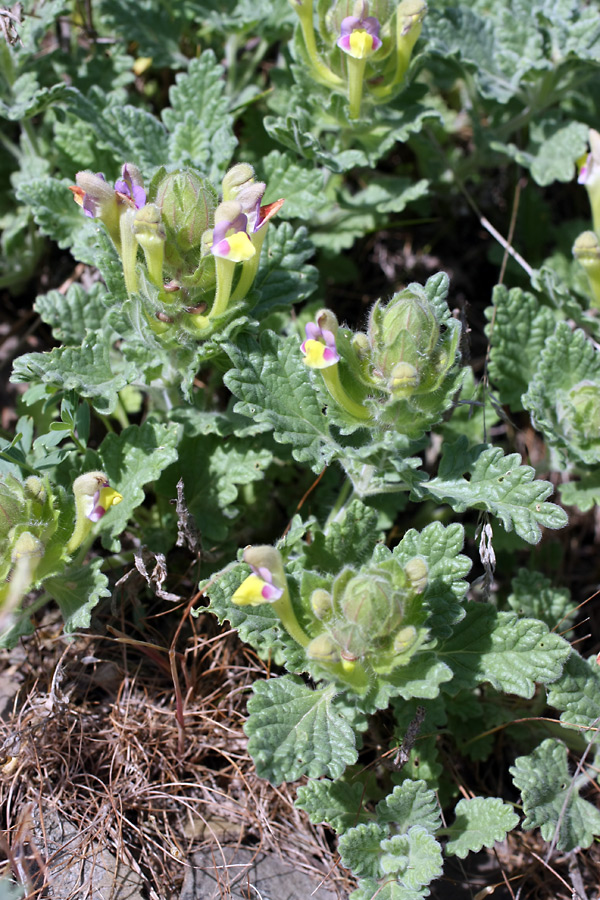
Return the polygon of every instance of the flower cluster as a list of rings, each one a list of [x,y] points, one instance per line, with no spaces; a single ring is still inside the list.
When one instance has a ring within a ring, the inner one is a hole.
[[[255,278],[268,223],[281,207],[283,200],[262,206],[266,185],[255,180],[253,167],[244,163],[234,166],[225,176],[221,185],[222,199],[219,204],[216,189],[192,169],[168,173],[161,168],[146,193],[140,171],[130,163],[123,165],[121,177],[112,188],[101,173],[79,172],[71,190],[85,214],[103,222],[121,258],[126,286],[130,294],[139,293],[144,297],[148,320],[155,334],[176,334],[182,327],[196,336],[205,337],[212,333],[216,321],[229,314],[231,305],[246,298]],[[141,248],[146,266],[140,268],[138,256]]]
[[[334,90],[347,93],[349,104],[349,118],[359,119],[364,92],[374,102],[385,102],[401,89],[409,66],[414,46],[421,32],[421,26],[427,7],[424,0],[403,0],[397,5],[389,0],[356,0],[352,3],[347,0],[338,0],[325,15],[319,15],[319,35],[315,31],[312,0],[289,0],[298,15],[301,37],[297,44],[298,53],[304,61],[315,80]]]
[[[321,310],[314,321],[306,325],[306,338],[300,347],[306,367],[318,371],[336,409],[347,421],[364,425],[375,423],[393,427],[411,436],[417,436],[438,420],[445,408],[443,394],[448,397],[457,377],[458,349],[460,323],[429,300],[426,292],[417,284],[394,296],[387,306],[378,301],[371,310],[368,333],[354,333],[347,329],[340,329],[333,313],[329,310]]]
[[[286,575],[280,553],[271,546],[246,547],[244,560],[252,570],[232,596],[232,602],[239,606],[270,604],[287,631],[304,649],[307,661],[361,691],[367,689],[371,672],[387,674],[406,663],[423,644],[429,634],[423,624],[426,617],[422,597],[428,581],[427,565],[421,557],[415,557],[403,567],[391,556],[384,562],[358,571],[348,566],[329,582],[314,574],[322,585],[301,596],[302,611],[299,616],[290,601]]]

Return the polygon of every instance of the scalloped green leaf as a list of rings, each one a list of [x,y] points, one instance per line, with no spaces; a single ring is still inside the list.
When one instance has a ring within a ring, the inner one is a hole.
[[[278,216],[285,218],[298,218],[313,221],[318,210],[327,205],[329,201],[325,193],[326,171],[315,166],[295,161],[288,155],[274,149],[261,162],[267,187],[263,203],[271,203],[280,198],[284,198],[285,202]]]
[[[212,50],[207,49],[200,56],[190,60],[187,72],[175,76],[175,84],[169,91],[170,107],[162,110],[162,119],[169,132],[169,156],[172,163],[179,165],[191,165],[199,169],[212,180],[218,179],[227,167],[238,142],[233,133],[233,118],[229,111],[229,102],[225,92],[224,70]]]
[[[434,791],[429,789],[425,781],[421,780],[416,781],[406,780],[402,784],[395,787],[392,793],[377,804],[376,813],[378,823],[392,825],[395,831],[400,834],[408,832],[412,826],[418,825],[422,827],[429,833],[434,833],[441,827],[441,816],[438,801]]]
[[[306,299],[317,289],[318,273],[315,267],[305,262],[314,255],[314,247],[304,226],[294,230],[290,223],[285,222],[276,227],[269,225],[261,255],[259,269],[250,296],[250,302],[258,295],[258,300],[252,308],[252,316],[260,321],[276,310],[288,309],[294,304]]]
[[[115,410],[118,400],[118,392],[128,384],[134,381],[138,373],[136,366],[121,359],[114,359],[110,345],[111,335],[103,332],[89,332],[79,347],[62,346],[45,353],[33,353],[25,354],[15,360],[11,381],[15,383],[40,382],[53,385],[64,390],[74,390],[82,397],[90,399],[94,407],[102,414],[109,414]]]
[[[183,478],[186,504],[200,533],[206,540],[222,542],[226,540],[232,529],[232,525],[239,511],[235,506],[241,486],[263,480],[267,469],[273,458],[272,453],[261,445],[260,440],[255,438],[236,438],[231,434],[226,441],[220,434],[184,434],[178,446],[176,463],[165,471],[156,490],[169,501],[176,496],[176,483]]]
[[[582,122],[575,122],[565,118],[559,114],[551,114],[538,122],[532,121],[529,134],[529,143],[524,150],[512,143],[505,144],[499,141],[491,141],[491,148],[510,157],[524,167],[529,169],[534,180],[539,186],[546,186],[556,181],[567,182],[572,180],[576,171],[576,161],[585,153],[587,146],[588,126]]]
[[[542,837],[547,841],[553,841],[558,830],[557,846],[560,850],[568,852],[580,847],[585,849],[591,845],[595,837],[600,835],[600,810],[580,796],[580,789],[587,785],[587,777],[573,783],[567,762],[567,748],[557,740],[547,738],[531,754],[517,758],[510,769],[515,785],[521,790],[523,806],[526,817],[521,826],[526,831],[540,826]]]
[[[476,797],[471,799],[461,799],[455,808],[455,821],[445,832],[449,838],[445,848],[445,854],[463,859],[471,852],[477,852],[484,847],[492,847],[496,841],[502,841],[508,832],[515,828],[520,819],[511,806],[503,802],[501,798]]]
[[[416,556],[424,560],[428,570],[427,585],[422,597],[432,614],[428,623],[432,637],[446,638],[452,631],[452,626],[465,615],[462,603],[469,585],[464,579],[471,567],[470,559],[461,553],[464,542],[464,531],[461,525],[456,523],[446,527],[438,522],[432,522],[420,533],[413,529],[408,530],[393,552],[403,566]]]
[[[581,731],[586,740],[599,742],[600,724],[597,719],[600,712],[600,666],[595,655],[587,661],[573,650],[559,679],[553,683],[548,692],[548,704],[563,712],[560,717],[564,727],[576,728]]]
[[[38,115],[51,105],[64,100],[67,92],[67,85],[63,83],[56,84],[51,87],[40,87],[39,83],[34,72],[30,71],[19,75],[11,86],[8,95],[8,102],[0,98],[0,113],[3,118],[12,121],[22,121]]]
[[[44,589],[58,603],[64,622],[64,631],[68,633],[89,627],[91,619],[91,612],[101,599],[111,597],[111,592],[108,588],[108,577],[100,570],[103,563],[102,558],[95,558],[83,567],[67,570],[60,575],[54,576],[45,580],[43,585]]]
[[[529,698],[533,696],[536,683],[552,683],[560,677],[565,663],[571,652],[568,642],[556,634],[550,633],[544,623],[535,619],[519,619],[514,613],[499,612],[492,606],[482,603],[466,602],[466,617],[455,626],[453,635],[439,648],[438,655],[452,668],[454,675],[450,692],[454,694],[461,689],[473,688],[480,683],[488,682],[498,690]]]
[[[517,534],[529,543],[536,544],[541,538],[540,525],[550,528],[560,528],[567,524],[567,516],[563,509],[552,503],[544,502],[553,491],[553,486],[548,482],[534,479],[535,471],[532,467],[523,465],[518,454],[503,455],[502,449],[484,445],[469,448],[467,439],[462,437],[453,444],[445,446],[437,477],[414,487],[412,493],[413,499],[422,500],[428,496],[449,504],[456,512],[462,512],[468,508],[483,509],[499,517],[505,529],[509,531],[515,530]]]
[[[583,512],[587,512],[594,506],[600,504],[600,470],[583,473],[579,479],[575,481],[570,481],[559,485],[559,490],[563,504],[570,506],[575,506]]]
[[[493,306],[486,309],[485,313],[489,323],[486,327],[486,334],[490,343],[489,371],[490,379],[501,403],[509,405],[514,411],[522,409],[521,397],[527,390],[538,365],[540,354],[546,340],[554,331],[556,320],[550,309],[541,305],[535,296],[518,288],[508,289],[503,285],[496,285],[493,292]]]
[[[91,248],[94,238],[94,231],[98,226],[92,225],[82,213],[80,208],[73,200],[73,195],[68,189],[69,181],[47,176],[22,181],[17,187],[17,196],[20,202],[27,204],[42,233],[50,237],[62,248],[70,248],[77,259],[90,264],[94,263],[93,252]]]
[[[598,431],[598,397],[600,393],[600,353],[582,330],[572,331],[568,324],[563,322],[558,325],[553,336],[548,339],[541,355],[539,367],[527,393],[522,399],[524,407],[530,411],[534,426],[543,433],[548,443],[574,460],[579,460],[587,464],[600,462],[600,435]],[[591,392],[589,402],[585,401],[585,391]]]
[[[284,339],[268,331],[261,336],[260,347],[248,336],[240,336],[235,346],[231,344],[227,347],[227,352],[236,367],[227,373],[224,380],[227,386],[240,401],[235,405],[235,411],[246,416],[255,423],[262,423],[273,429],[276,442],[293,444],[292,454],[297,461],[307,463],[317,473],[341,452],[341,448],[331,435],[327,419],[323,416],[318,396],[312,385],[310,375],[302,360],[299,341],[294,336]]]
[[[103,114],[108,126],[117,130],[128,146],[127,160],[135,164],[145,173],[150,173],[153,168],[163,165],[168,157],[168,136],[165,128],[155,115],[141,108],[130,105],[115,107],[108,107]]]
[[[343,865],[351,869],[356,876],[376,878],[380,875],[381,842],[389,836],[389,827],[373,822],[359,824],[347,831],[339,839],[338,848]]]
[[[395,881],[387,879],[381,883],[372,878],[365,878],[360,880],[358,888],[350,895],[349,900],[391,900],[422,900],[430,894],[429,888],[424,887],[416,891],[407,888]]]
[[[305,811],[313,824],[327,823],[340,834],[363,821],[367,821],[369,815],[363,805],[364,786],[361,782],[333,781],[323,779],[318,781],[311,780],[305,785],[298,786],[295,806]]]
[[[372,688],[366,696],[361,701],[361,707],[367,712],[373,712],[378,709],[386,709],[392,697],[401,697],[406,701],[414,698],[423,699],[434,699],[439,695],[441,685],[452,680],[453,676],[453,670],[447,663],[439,659],[435,652],[421,651],[411,660],[409,665],[403,666],[396,669],[388,675],[378,675]]]
[[[411,890],[419,890],[441,875],[443,870],[442,853],[442,848],[435,838],[419,825],[413,825],[406,834],[396,834],[381,842],[382,855],[380,861],[380,868],[383,875],[393,874],[403,886]]]
[[[521,568],[511,583],[511,593],[508,598],[508,605],[521,617],[528,617],[540,619],[546,623],[550,629],[556,628],[563,633],[568,627],[574,615],[572,602],[570,593],[568,589],[553,587],[551,581],[543,576],[540,572],[532,571]]]
[[[374,548],[381,536],[377,529],[378,514],[375,510],[366,506],[359,500],[354,500],[348,507],[341,521],[333,520],[325,533],[319,530],[314,529],[312,542],[305,547],[305,567],[336,575],[345,566],[361,566],[370,560]]]
[[[65,293],[55,290],[37,297],[34,307],[42,319],[52,328],[53,336],[66,345],[76,345],[81,343],[89,332],[99,331],[107,314],[106,301],[108,297],[105,286],[96,282],[87,291],[79,283],[73,283]]]
[[[281,677],[253,683],[253,696],[248,702],[249,715],[244,729],[248,737],[248,749],[254,760],[258,775],[276,784],[286,781],[295,781],[303,775],[315,778],[325,774],[337,779],[347,766],[357,760],[354,733],[347,721],[335,708],[332,703],[337,690],[334,685],[314,690],[309,688],[301,679],[286,675]]]

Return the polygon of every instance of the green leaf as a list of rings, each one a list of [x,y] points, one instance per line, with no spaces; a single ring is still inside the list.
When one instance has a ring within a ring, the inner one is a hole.
[[[393,874],[403,886],[411,890],[418,890],[440,876],[443,870],[441,845],[421,825],[413,825],[406,834],[396,834],[381,842],[382,853],[380,864],[382,875]]]
[[[354,734],[348,723],[332,705],[337,690],[334,685],[315,690],[308,687],[301,679],[288,675],[266,681],[256,681],[253,686],[254,695],[248,702],[249,717],[244,728],[249,739],[248,749],[255,762],[258,775],[276,784],[286,781],[294,781],[304,775],[314,778],[326,775],[336,778],[341,776],[346,766],[355,762],[357,757]]]
[[[187,18],[185,14],[187,4],[168,6],[158,3],[154,0],[138,0],[133,4],[127,0],[103,0],[99,12],[109,34],[114,33],[135,46],[138,56],[152,58],[153,66],[156,70],[182,67],[188,62],[180,47],[183,27]]]
[[[338,848],[342,860],[342,864],[352,870],[354,874],[360,877],[366,877],[377,878],[380,874],[381,842],[389,836],[389,828],[374,822],[358,824],[344,833],[339,839]]]
[[[295,806],[305,811],[313,824],[327,823],[340,834],[366,820],[369,815],[363,806],[364,785],[360,782],[347,781],[343,780],[333,781],[325,779],[319,781],[311,780],[306,784],[298,787]]]
[[[508,605],[521,617],[528,617],[540,619],[547,624],[550,629],[556,628],[561,632],[565,632],[574,614],[574,610],[569,589],[554,588],[550,580],[546,578],[539,572],[531,571],[521,568],[512,582],[512,591],[508,598]]]
[[[484,311],[490,323],[485,329],[491,346],[489,365],[489,373],[492,384],[497,392],[500,403],[509,405],[515,411],[522,409],[521,397],[527,390],[536,370],[545,340],[552,334],[556,325],[556,320],[550,309],[541,305],[534,295],[515,287],[509,291],[502,285],[496,285],[493,292],[493,306]]]
[[[387,879],[381,883],[371,878],[366,878],[360,880],[358,889],[351,893],[349,900],[391,900],[422,900],[430,894],[428,888],[424,887],[416,891],[411,890],[399,884],[398,882]]]
[[[567,454],[569,458],[588,464],[600,462],[600,416],[597,399],[600,395],[600,353],[582,330],[572,331],[567,323],[559,323],[553,336],[548,339],[541,355],[539,367],[527,393],[523,398],[523,406],[531,412],[533,425],[542,432],[550,445]],[[590,398],[586,402],[586,391]]]
[[[137,375],[137,366],[122,359],[115,360],[110,348],[111,332],[90,332],[79,347],[64,346],[45,353],[34,353],[24,354],[15,361],[11,378],[14,383],[42,382],[66,390],[74,390],[82,397],[90,399],[94,407],[102,414],[110,414],[116,407],[118,400],[118,392],[128,384],[134,381]]]
[[[264,170],[264,177],[267,187],[263,203],[269,204],[280,198],[285,198],[285,203],[278,215],[284,218],[299,218],[313,221],[317,211],[329,203],[325,190],[325,181],[326,171],[313,166],[296,162],[289,155],[275,149],[263,159],[261,164]]]
[[[355,193],[343,190],[334,203],[330,203],[326,209],[316,215],[315,220],[317,227],[313,229],[311,236],[316,246],[326,248],[331,253],[338,253],[351,247],[356,239],[385,226],[390,219],[390,213],[401,213],[408,205],[428,193],[429,182],[425,179],[417,180],[383,175],[375,176],[370,175],[368,187]]]
[[[534,479],[535,473],[533,467],[521,465],[521,457],[517,454],[504,455],[501,449],[483,445],[469,448],[467,438],[461,438],[453,444],[445,446],[437,477],[414,487],[412,493],[413,499],[422,500],[428,496],[447,503],[458,513],[470,507],[485,510],[498,516],[507,531],[515,530],[519,536],[530,543],[537,543],[541,537],[540,525],[551,528],[562,528],[567,522],[566,512],[554,504],[543,501],[554,491],[550,483]]]
[[[331,172],[341,173],[357,166],[365,166],[369,164],[366,154],[360,150],[346,150],[336,153],[329,152],[310,131],[311,124],[310,115],[301,109],[297,114],[282,117],[266,116],[263,121],[264,128],[273,139],[305,159],[314,161],[327,167]]]
[[[478,852],[484,847],[492,847],[495,842],[504,840],[506,833],[516,827],[520,819],[509,804],[505,803],[499,798],[476,797],[468,800],[462,798],[456,806],[454,823],[445,831],[449,838],[445,850],[446,854],[464,859],[471,852]]]
[[[463,688],[470,688],[487,681],[498,690],[529,698],[533,696],[536,682],[545,683],[556,681],[560,676],[571,649],[567,641],[555,634],[549,633],[546,624],[535,619],[519,619],[514,613],[502,612],[487,604],[468,602],[466,606],[467,616],[454,628],[454,634],[440,647],[439,655],[456,673],[451,686],[452,694]]]
[[[224,172],[238,143],[233,134],[233,119],[228,110],[228,100],[225,93],[224,69],[217,61],[214,52],[209,49],[190,61],[187,72],[175,76],[175,84],[169,91],[171,107],[163,110],[162,118],[169,132],[169,156],[172,163],[178,165],[193,165],[215,182]]]
[[[101,570],[103,563],[102,558],[97,558],[82,567],[68,570],[60,575],[49,578],[44,581],[43,588],[58,602],[64,622],[64,631],[68,633],[89,627],[91,618],[91,612],[101,599],[111,597],[111,592],[108,588],[108,578]]]
[[[464,542],[464,532],[462,526],[456,523],[446,527],[438,522],[432,522],[420,533],[413,529],[408,530],[402,540],[392,552],[403,567],[417,556],[424,560],[428,569],[427,585],[423,594],[424,601],[430,611],[429,627],[432,637],[444,638],[452,634],[452,626],[465,615],[462,603],[469,585],[464,579],[472,566],[469,558],[461,554]]]
[[[34,72],[27,72],[22,74],[15,80],[10,89],[10,96],[5,100],[0,99],[0,114],[2,118],[14,121],[22,121],[38,115],[51,105],[64,99],[67,92],[67,85],[63,83],[56,84],[49,88],[40,87]]]
[[[588,741],[599,741],[600,723],[598,719],[600,712],[600,668],[595,655],[587,661],[573,650],[559,679],[551,687],[548,692],[548,704],[562,711],[561,720],[564,727],[572,727],[578,729]]]
[[[284,223],[276,227],[269,225],[261,255],[259,269],[250,294],[251,302],[258,293],[258,300],[252,308],[252,316],[261,321],[272,312],[281,309],[289,310],[292,305],[306,299],[316,290],[318,279],[317,269],[305,263],[314,253],[314,248],[307,236],[307,230],[303,227],[294,230],[289,223]]]
[[[225,541],[232,529],[232,523],[239,511],[235,507],[240,487],[264,479],[266,470],[272,461],[272,453],[263,447],[258,438],[237,438],[230,434],[225,441],[222,435],[208,434],[192,435],[185,433],[178,446],[177,461],[164,474],[157,488],[158,492],[169,501],[176,496],[176,483],[183,478],[186,504],[203,538],[213,541]]]
[[[166,130],[159,120],[152,114],[143,109],[129,105],[115,107],[108,107],[103,114],[108,126],[117,131],[128,146],[127,160],[136,165],[144,172],[148,173],[154,168],[163,165],[168,157],[168,144]]]
[[[579,480],[566,482],[559,485],[559,490],[563,504],[569,506],[576,506],[580,511],[585,512],[589,511],[593,506],[600,504],[600,469],[595,471],[587,472],[582,474]]]
[[[546,841],[552,841],[558,831],[557,847],[562,851],[569,852],[580,847],[585,849],[591,845],[595,836],[600,835],[600,810],[580,796],[580,788],[587,786],[588,780],[585,775],[573,784],[567,763],[567,747],[553,739],[546,739],[528,756],[518,757],[510,769],[515,785],[521,790],[523,806],[526,817],[522,824],[523,831],[540,827],[542,836]]]
[[[378,823],[391,825],[397,833],[401,834],[409,831],[412,826],[418,825],[430,833],[434,833],[440,828],[441,820],[439,805],[434,791],[429,789],[425,781],[421,780],[416,781],[406,780],[401,784],[395,787],[392,793],[377,804],[376,811]]]
[[[102,326],[107,313],[106,302],[108,298],[105,286],[95,282],[87,292],[78,282],[70,285],[65,295],[56,289],[37,297],[35,303],[35,309],[43,320],[52,328],[53,336],[64,344],[76,345],[81,343],[90,332],[98,331]]]
[[[123,495],[123,500],[109,511],[98,527],[108,541],[113,540],[124,531],[133,512],[145,499],[144,486],[157,479],[166,467],[177,459],[178,429],[170,425],[164,425],[148,420],[141,426],[133,425],[118,434],[109,432],[92,458],[98,457],[101,464],[94,466],[103,470],[107,475],[111,486]]]
[[[574,122],[557,114],[531,123],[528,146],[524,151],[514,144],[492,141],[490,147],[509,156],[521,165],[529,169],[534,180],[539,186],[547,186],[555,181],[568,182],[572,180],[576,171],[576,161],[585,153],[587,146],[588,126],[581,122]]]
[[[341,521],[333,520],[326,533],[315,529],[313,533],[313,541],[305,548],[305,566],[336,575],[345,566],[361,566],[370,560],[375,545],[380,538],[377,528],[378,515],[376,511],[366,506],[360,500],[355,500],[348,507]]]
[[[439,695],[441,685],[452,680],[453,674],[451,667],[439,659],[435,652],[421,651],[411,659],[410,664],[396,668],[388,675],[378,675],[370,691],[361,701],[361,709],[370,714],[378,709],[387,709],[391,698],[401,697],[406,701],[416,698],[421,699],[434,699]]]
[[[236,368],[229,371],[224,379],[227,386],[240,401],[235,407],[236,412],[246,416],[255,423],[263,423],[274,430],[275,441],[293,444],[292,454],[297,461],[306,463],[317,473],[342,451],[331,435],[326,417],[322,413],[318,396],[312,385],[310,374],[303,363],[299,340],[293,336],[283,339],[268,331],[261,336],[260,347],[249,336],[240,336],[236,346],[230,344],[226,350]]]
[[[73,200],[73,195],[68,189],[68,181],[46,176],[42,178],[34,178],[20,183],[17,189],[17,196],[20,202],[27,204],[30,208],[34,218],[43,233],[50,237],[62,248],[71,248],[78,259],[84,262],[93,264],[93,255],[91,247],[96,226],[90,224],[79,207]]]

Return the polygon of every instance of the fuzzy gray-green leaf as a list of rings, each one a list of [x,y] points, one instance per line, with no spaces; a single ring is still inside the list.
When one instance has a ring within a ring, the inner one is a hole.
[[[451,687],[453,694],[463,688],[473,688],[486,681],[498,690],[530,698],[534,695],[535,683],[548,683],[556,681],[562,673],[564,664],[571,653],[571,647],[564,639],[549,631],[545,624],[535,619],[520,619],[513,613],[499,612],[490,604],[467,602],[466,607],[467,615],[455,628],[452,636],[440,647],[439,656],[455,671]]]
[[[587,785],[587,777],[573,784],[567,763],[567,748],[557,740],[547,738],[528,756],[518,757],[510,770],[515,784],[521,791],[524,811],[526,816],[522,826],[525,831],[540,826],[542,837],[547,841],[553,841],[558,831],[557,843],[558,849],[568,852],[580,847],[585,849],[590,846],[596,836],[600,835],[600,810],[580,796],[580,787]]]
[[[464,799],[460,800],[455,809],[455,821],[446,831],[449,838],[445,852],[450,856],[455,855],[463,859],[471,852],[477,852],[484,847],[492,847],[495,842],[504,840],[507,832],[511,830],[518,824],[519,818],[509,804],[503,802],[500,798],[476,797],[468,800]]]
[[[247,748],[254,759],[258,775],[276,784],[286,781],[293,781],[305,774],[315,778],[325,774],[337,779],[347,766],[355,762],[357,757],[354,734],[348,723],[333,706],[336,689],[333,685],[315,690],[308,687],[301,679],[290,675],[253,683],[254,696],[248,702],[249,717],[244,728],[249,739]]]

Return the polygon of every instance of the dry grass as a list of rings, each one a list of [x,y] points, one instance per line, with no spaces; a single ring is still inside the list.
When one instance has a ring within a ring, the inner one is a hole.
[[[341,898],[352,888],[339,868],[322,829],[312,827],[294,805],[295,787],[273,787],[256,776],[242,728],[248,691],[254,680],[266,677],[265,666],[230,632],[222,632],[210,614],[191,621],[180,609],[178,633],[169,645],[157,633],[175,618],[159,619],[143,643],[112,634],[79,636],[69,642],[60,635],[60,622],[48,622],[26,641],[20,669],[24,679],[13,713],[0,722],[0,737],[5,763],[0,784],[0,802],[6,830],[6,851],[14,872],[32,885],[29,897],[43,897],[47,857],[43,841],[45,817],[57,814],[82,838],[73,848],[73,858],[98,854],[98,835],[114,855],[140,873],[146,897],[161,900],[178,897],[190,854],[208,846],[217,855],[222,843],[234,841],[260,850],[273,850],[302,870],[319,874]]]

